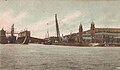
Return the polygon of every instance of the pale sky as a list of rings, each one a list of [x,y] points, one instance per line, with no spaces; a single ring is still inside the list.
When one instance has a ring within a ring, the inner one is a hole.
[[[80,21],[83,26],[83,29],[86,30],[90,29],[90,24],[92,21],[92,19],[95,23],[96,27],[114,27],[120,28],[120,0],[0,0],[0,28],[4,27],[5,30],[9,31],[11,30],[9,30],[12,24],[15,24],[15,30],[16,32],[19,31],[26,29],[30,30],[33,37],[44,38],[46,33],[47,33],[47,29],[49,30],[50,36],[56,36],[56,30],[55,25],[54,14],[58,13],[58,19],[60,31],[60,33],[64,35],[76,32],[78,32],[78,28],[80,23]],[[48,22],[48,27],[47,25]]]

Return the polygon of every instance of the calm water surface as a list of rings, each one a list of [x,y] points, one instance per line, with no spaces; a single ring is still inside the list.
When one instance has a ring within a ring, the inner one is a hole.
[[[32,44],[28,45],[0,45],[0,70],[120,70],[120,48],[118,47],[114,48],[116,47],[79,47],[61,46],[57,46],[41,45]]]

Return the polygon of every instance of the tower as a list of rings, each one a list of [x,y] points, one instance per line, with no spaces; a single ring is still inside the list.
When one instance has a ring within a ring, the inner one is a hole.
[[[60,36],[59,25],[58,26],[57,14],[55,14],[55,19],[56,25],[56,29],[58,41],[59,43],[61,41]]]
[[[94,39],[95,31],[95,25],[93,21],[91,23],[91,29],[90,27],[91,33],[91,38],[92,38],[91,42],[94,43]]]
[[[14,36],[14,23],[11,28],[11,36]]]
[[[83,31],[82,24],[80,24],[79,27],[79,43],[82,43],[83,41],[83,36],[82,38]]]
[[[93,32],[95,29],[95,25],[93,21],[91,23],[91,28],[90,28]]]
[[[16,40],[16,36],[14,36],[14,23],[11,27],[11,36],[8,37],[8,43],[13,44],[15,44]]]

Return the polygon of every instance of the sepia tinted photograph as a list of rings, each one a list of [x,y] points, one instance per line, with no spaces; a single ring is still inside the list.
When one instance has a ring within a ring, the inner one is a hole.
[[[0,70],[120,70],[120,0],[0,0]]]

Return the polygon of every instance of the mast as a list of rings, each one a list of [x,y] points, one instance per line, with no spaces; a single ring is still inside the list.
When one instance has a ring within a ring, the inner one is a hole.
[[[60,42],[60,34],[58,22],[57,18],[57,14],[55,14],[55,18],[56,26],[56,30],[57,34],[58,42]]]
[[[47,36],[49,39],[49,35],[48,26],[48,22],[47,24]]]

